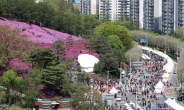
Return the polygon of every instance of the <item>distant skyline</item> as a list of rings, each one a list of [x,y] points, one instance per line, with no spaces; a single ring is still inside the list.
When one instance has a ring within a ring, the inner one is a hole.
[[[80,0],[75,0],[75,3],[80,3]]]

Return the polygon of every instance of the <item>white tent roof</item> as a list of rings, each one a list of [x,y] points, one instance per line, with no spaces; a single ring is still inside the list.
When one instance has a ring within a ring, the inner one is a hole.
[[[178,104],[178,103],[173,100],[169,98],[165,101],[165,103],[175,110],[184,110],[184,107]]]
[[[163,73],[162,78],[169,78],[170,74],[164,74]]]
[[[88,72],[93,72],[94,65],[99,62],[99,59],[92,55],[88,54],[80,54],[78,57],[78,61],[83,71]]]
[[[117,93],[118,91],[118,90],[114,88],[116,87],[112,87],[112,88],[109,93],[114,94],[112,93]]]
[[[164,85],[160,80],[155,87],[155,89],[160,88],[158,89],[163,88]]]

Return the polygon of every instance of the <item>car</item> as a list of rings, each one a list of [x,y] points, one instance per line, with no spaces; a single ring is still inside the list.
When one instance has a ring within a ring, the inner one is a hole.
[[[183,101],[184,99],[184,95],[179,95],[177,99],[179,101]]]

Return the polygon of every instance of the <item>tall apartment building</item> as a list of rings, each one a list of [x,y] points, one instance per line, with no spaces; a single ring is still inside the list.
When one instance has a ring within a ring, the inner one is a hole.
[[[117,16],[118,20],[123,20],[125,18],[129,20],[130,18],[130,0],[118,0],[117,3],[117,13],[118,15]]]
[[[176,0],[162,0],[162,33],[164,34],[168,34],[173,30],[175,30],[175,23],[176,11],[175,13],[176,9],[175,11]]]
[[[92,14],[98,14],[99,4],[99,0],[81,0],[80,3],[80,12],[81,14],[85,14],[89,15]]]
[[[146,30],[153,31],[154,29],[154,0],[144,0],[144,4],[143,7],[144,13],[143,11],[144,15],[143,20],[144,18],[143,23],[143,29]]]
[[[152,21],[153,18],[154,25],[153,26],[153,31],[159,33],[163,32],[162,31],[162,0],[154,0],[154,10],[153,14],[154,12],[154,17],[150,20]],[[151,31],[152,31],[152,30],[148,30]]]
[[[183,27],[184,29],[184,0],[178,0],[178,25],[179,27]]]
[[[168,34],[178,26],[178,12],[177,8],[178,0],[144,0],[144,18],[143,29],[145,30],[152,31],[165,34]]]
[[[121,19],[125,18],[129,19],[130,17],[130,0],[100,0],[99,3],[99,19],[103,19],[106,18],[110,20],[110,21],[114,21],[123,20]]]
[[[135,24],[136,28],[141,28],[139,29],[143,28],[143,0],[130,0],[130,19],[133,20],[134,24]]]
[[[118,3],[116,2],[119,0],[100,0],[99,3],[99,19],[107,19],[111,21],[117,21],[119,19],[118,12],[119,11],[121,11],[117,9],[119,8],[120,10],[120,6],[118,7]]]

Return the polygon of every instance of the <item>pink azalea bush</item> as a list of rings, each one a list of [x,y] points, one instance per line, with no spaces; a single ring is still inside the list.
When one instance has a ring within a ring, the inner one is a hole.
[[[15,21],[0,17],[0,25],[7,25],[11,27],[12,28],[19,28],[22,30],[21,34],[23,34],[27,35],[28,39],[37,44],[37,48],[49,48],[54,42],[58,40],[62,40],[66,42],[68,37],[68,36],[72,36],[73,42],[73,44],[71,48],[69,49],[68,50],[66,46],[64,46],[66,54],[64,57],[67,58],[71,58],[75,59],[81,54],[90,54],[88,50],[86,50],[85,45],[85,40],[81,38],[76,36],[70,35],[66,33],[61,32],[47,28],[43,27],[40,27],[36,25],[30,25],[26,23],[22,22]],[[30,64],[27,64],[22,62],[18,59],[13,59],[10,63],[11,66],[13,70],[27,70],[30,66]],[[99,58],[99,55],[96,53],[90,53],[93,55],[98,58]]]
[[[21,61],[20,59],[16,58],[14,60],[13,58],[10,62],[10,66],[14,71],[21,70],[26,70],[31,67],[31,64],[26,63]]]

